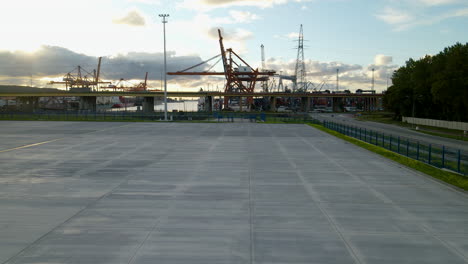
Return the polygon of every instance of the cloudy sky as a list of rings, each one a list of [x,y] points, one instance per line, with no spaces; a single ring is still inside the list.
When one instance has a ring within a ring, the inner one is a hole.
[[[325,83],[326,89],[334,89],[336,81],[336,69],[340,70],[340,86],[351,90],[371,88],[371,68],[375,68],[376,90],[385,90],[390,73],[409,58],[419,58],[427,54],[436,54],[444,48],[457,42],[467,43],[468,0],[229,0],[82,0],[78,1],[62,0],[3,0],[0,12],[0,84],[29,84],[32,78],[34,86],[45,87],[49,80],[59,78],[79,65],[91,72],[96,67],[98,57],[103,56],[102,77],[107,80],[117,80],[122,78],[138,82],[148,70],[152,87],[159,88],[161,79],[163,54],[162,25],[158,13],[170,14],[167,30],[167,39],[169,71],[181,70],[219,54],[216,29],[221,27],[225,36],[225,47],[231,47],[240,54],[254,67],[261,67],[260,44],[265,46],[267,68],[291,75],[294,70],[299,26],[303,23],[306,49],[305,53],[308,81],[316,84]],[[221,89],[222,80],[212,77],[173,78],[169,78],[169,88],[183,90],[204,88]],[[213,68],[221,71],[221,64]]]

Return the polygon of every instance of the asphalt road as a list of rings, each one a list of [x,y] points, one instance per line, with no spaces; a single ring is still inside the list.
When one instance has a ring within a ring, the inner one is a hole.
[[[360,264],[407,263],[468,263],[468,195],[360,148],[305,125],[234,123],[227,124],[56,122],[4,122],[0,123],[0,263],[18,264],[33,263],[113,263],[197,263],[201,264],[278,263],[356,263]]]
[[[457,150],[459,149],[468,154],[468,142],[435,136],[430,135],[414,131],[410,129],[394,125],[368,121],[361,121],[354,118],[354,114],[334,113],[315,113],[310,115],[314,118],[323,121],[323,120],[330,121],[337,123],[369,129],[387,134],[391,134],[397,136],[413,139],[422,143],[435,145],[445,146],[452,149]]]

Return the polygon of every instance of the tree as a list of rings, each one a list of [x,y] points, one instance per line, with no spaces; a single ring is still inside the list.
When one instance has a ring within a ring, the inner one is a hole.
[[[406,64],[394,72],[392,76],[393,85],[389,88],[384,96],[384,103],[387,109],[394,111],[396,119],[402,116],[412,116],[413,106],[416,117],[428,118],[459,121],[468,121],[468,43],[463,45],[458,43],[433,56],[426,56],[418,60],[409,59]]]

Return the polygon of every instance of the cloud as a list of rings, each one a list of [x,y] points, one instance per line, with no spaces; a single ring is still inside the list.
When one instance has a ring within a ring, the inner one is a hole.
[[[219,39],[219,35],[218,28],[221,32],[221,34],[223,38],[223,40],[229,41],[236,40],[245,40],[251,38],[253,35],[253,33],[249,31],[241,29],[226,29],[222,27],[212,27],[207,32],[210,37],[214,39]]]
[[[257,15],[247,11],[240,11],[233,10],[229,11],[230,16],[231,16],[235,23],[249,23],[255,20],[259,20],[257,19],[261,18]]]
[[[393,57],[392,56],[388,56],[381,54],[377,54],[379,55],[376,55],[374,61],[376,66],[377,65],[379,66],[384,65],[388,65],[392,63],[393,59]]]
[[[265,8],[271,7],[275,5],[285,4],[289,0],[183,0],[179,5],[179,7],[190,9],[199,10],[209,10],[219,8],[239,6],[247,6]]]
[[[207,16],[209,15],[203,14],[204,15],[199,14],[198,17],[204,17],[206,21],[207,20],[211,22],[210,24],[235,24],[246,23],[250,23],[256,20],[260,19],[261,18],[257,15],[247,11],[242,11],[232,10],[230,11],[229,12],[229,16],[217,17]]]
[[[382,11],[375,13],[376,18],[392,26],[394,31],[402,31],[421,26],[426,26],[436,24],[448,19],[468,16],[468,2],[457,0],[422,0],[410,1],[406,0],[396,1],[389,0],[390,6],[385,7]],[[443,8],[434,8],[437,6],[442,6],[447,6]]]
[[[286,4],[291,2],[301,4],[300,7],[303,11],[308,7],[301,3],[306,3],[315,1],[317,0],[184,0],[178,4],[178,8],[184,8],[194,10],[203,11],[207,11],[219,8],[240,7],[247,7],[270,8],[274,6]],[[343,1],[341,0],[333,0],[336,1]],[[333,1],[329,0],[327,1]]]
[[[297,32],[292,32],[285,35],[285,37],[289,39],[298,39],[299,37],[299,33]]]
[[[355,64],[349,64],[335,61],[329,62],[306,60],[305,64],[307,72],[307,81],[312,83],[311,87],[323,90],[336,90],[336,70],[339,69],[339,82],[340,90],[348,89],[354,91],[357,89],[370,89],[372,77],[372,68],[374,68],[375,86],[376,90],[380,91],[385,89],[387,84],[387,79],[391,76],[392,72],[399,67],[391,64],[391,56],[377,55],[380,64],[385,63],[384,65],[371,64],[366,66]],[[278,74],[287,75],[294,75],[296,60],[285,61],[280,58],[269,58],[266,62],[266,68],[275,70]],[[291,86],[287,81],[283,81],[283,85]]]
[[[138,11],[134,10],[132,11],[130,11],[123,17],[115,19],[113,19],[113,23],[116,24],[123,24],[133,26],[144,26],[146,25],[146,21],[145,19]]]
[[[97,66],[97,57],[80,54],[64,48],[49,46],[43,46],[37,51],[32,53],[16,51],[17,52],[0,51],[0,79],[3,83],[16,84],[28,84],[32,73],[35,86],[44,87],[49,80],[60,80],[67,72],[72,71],[78,64],[85,70],[83,75],[91,74]],[[373,67],[375,70],[375,81],[377,90],[385,89],[387,79],[398,66],[392,64],[391,56],[379,54],[375,56],[375,63],[366,66],[336,62],[327,62],[306,60],[307,80],[313,83],[315,87],[320,87],[331,90],[335,89],[336,69],[339,69],[340,83],[340,89],[366,89],[370,87]],[[149,72],[149,83],[151,87],[159,88],[163,69],[163,53],[132,52],[102,58],[101,79],[115,82],[121,78],[128,80],[143,80],[145,72]],[[186,90],[204,88],[210,83],[211,89],[222,88],[224,81],[223,77],[207,76],[169,76],[169,89]],[[203,60],[198,56],[178,56],[172,51],[168,51],[168,71],[179,71],[199,63]],[[295,68],[295,60],[286,61],[280,58],[269,58],[266,62],[267,68],[280,72],[284,75],[293,75]],[[207,69],[210,65],[203,65],[193,71],[202,71]],[[215,70],[222,71],[219,63]]]
[[[305,65],[307,73],[307,76],[316,77],[321,77],[336,74],[336,69],[339,69],[341,73],[360,70],[363,68],[361,65],[353,64],[347,64],[340,62],[323,62],[310,60],[306,60]],[[284,61],[280,59],[270,58],[266,62],[266,68],[275,70],[279,73],[281,71],[286,75],[294,75],[296,60]]]
[[[425,5],[432,6],[437,6],[442,5],[453,4],[463,2],[459,0],[416,0],[419,2]]]
[[[32,74],[35,79],[60,77],[71,71],[79,65],[83,68],[84,75],[86,71],[90,73],[97,68],[97,57],[80,54],[64,48],[48,46],[42,46],[40,49],[32,53],[17,51],[13,52],[7,51],[0,51],[0,77],[5,78],[13,78],[24,79]],[[160,79],[163,68],[163,53],[130,52],[126,54],[121,54],[109,57],[103,57],[101,69],[101,73],[102,79],[111,80],[128,79],[143,79],[145,72],[149,72],[149,79]],[[201,62],[201,58],[197,56],[177,56],[174,52],[168,51],[168,71],[176,71],[184,69]],[[200,79],[196,77],[189,78],[176,76],[167,76],[171,79],[183,80],[186,79]]]
[[[376,15],[377,18],[387,23],[388,24],[394,25],[407,23],[413,20],[413,18],[411,14],[404,12],[406,11],[398,10],[393,8],[387,7],[380,13]]]
[[[151,5],[161,5],[161,0],[127,0],[128,2],[139,3]]]
[[[214,27],[207,30],[207,34],[210,38],[218,40],[219,39],[218,30],[220,28],[221,32],[225,49],[232,48],[237,54],[242,55],[247,53],[246,41],[253,38],[253,33],[247,30],[240,28],[230,29],[232,28]],[[219,49],[218,47],[217,53]]]

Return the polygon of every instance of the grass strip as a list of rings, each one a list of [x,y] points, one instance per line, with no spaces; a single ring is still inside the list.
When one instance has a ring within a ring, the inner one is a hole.
[[[358,146],[368,150],[399,163],[403,165],[421,172],[435,178],[460,188],[468,191],[468,178],[461,175],[440,169],[416,160],[406,157],[380,147],[373,145],[367,143],[354,138],[350,137],[316,124],[307,124],[322,131],[339,138]]]

